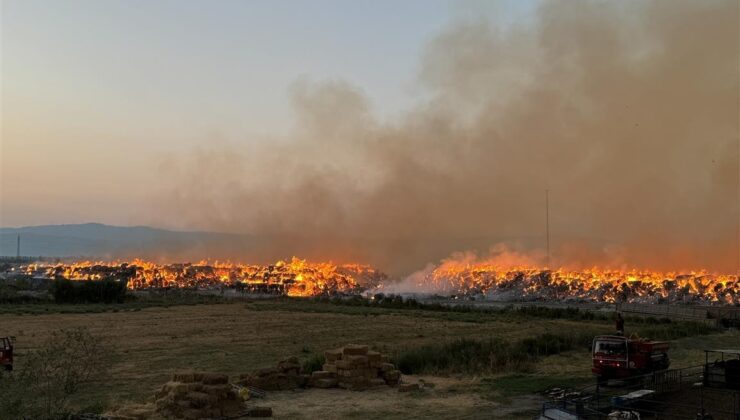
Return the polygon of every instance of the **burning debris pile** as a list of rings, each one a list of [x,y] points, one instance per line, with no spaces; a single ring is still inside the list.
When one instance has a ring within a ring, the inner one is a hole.
[[[19,267],[17,272],[37,277],[43,277],[51,279],[62,278],[72,280],[93,280],[110,279],[125,280],[129,289],[162,288],[196,288],[200,289],[227,286],[255,293],[285,294],[291,296],[310,296],[358,293],[366,289],[376,287],[386,278],[384,274],[367,265],[351,264],[337,265],[330,263],[312,263],[294,257],[291,261],[280,261],[271,265],[256,265],[209,262],[170,264],[159,264],[138,260],[123,263],[85,262],[66,264],[30,264]]]
[[[485,261],[449,259],[436,266],[417,273],[399,283],[389,282],[386,275],[368,265],[320,263],[309,262],[294,257],[290,260],[267,265],[208,262],[169,264],[160,264],[139,260],[128,262],[94,262],[21,264],[13,267],[11,277],[18,274],[39,279],[98,280],[111,279],[126,281],[128,289],[173,288],[204,289],[228,287],[250,293],[298,296],[358,295],[364,292],[375,293],[421,293],[460,297],[483,297],[488,300],[505,301],[551,301],[655,303],[740,304],[740,283],[738,276],[697,272],[683,273],[640,270],[624,271],[594,268],[582,270],[532,268],[528,266],[509,268],[503,265]],[[6,277],[10,271],[6,270],[0,277]]]
[[[647,271],[622,271],[591,269],[579,271],[521,268],[505,269],[485,263],[463,264],[452,261],[447,261],[441,265],[418,276],[412,277],[414,284],[410,288],[444,295],[467,296],[483,295],[493,300],[534,300],[604,302],[667,303],[679,302],[713,304],[740,304],[740,283],[737,276],[708,274],[703,272],[684,274]]]

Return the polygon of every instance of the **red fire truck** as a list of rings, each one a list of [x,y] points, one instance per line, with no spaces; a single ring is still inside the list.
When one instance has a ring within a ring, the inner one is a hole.
[[[0,337],[0,368],[4,368],[5,370],[10,371],[13,369],[13,347],[15,339],[14,337]]]
[[[600,380],[623,378],[649,373],[654,371],[667,369],[670,364],[668,354],[669,342],[654,341],[638,338],[630,338],[622,336],[608,335],[595,337],[592,347],[593,364],[592,371]]]

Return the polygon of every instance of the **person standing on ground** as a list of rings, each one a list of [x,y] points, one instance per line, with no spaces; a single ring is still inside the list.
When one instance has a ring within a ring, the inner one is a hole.
[[[616,323],[615,321],[617,334],[623,336],[624,334],[624,320],[622,317],[620,312],[617,312],[617,313]]]

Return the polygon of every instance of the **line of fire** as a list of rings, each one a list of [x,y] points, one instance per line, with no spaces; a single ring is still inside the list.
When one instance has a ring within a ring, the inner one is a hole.
[[[424,290],[429,294],[473,300],[582,302],[587,303],[677,303],[715,305],[734,305],[740,303],[740,282],[736,275],[701,272],[677,273],[640,270],[622,271],[596,268],[578,271],[562,269],[550,270],[526,267],[504,268],[482,263],[478,264],[446,264],[424,274],[407,287],[411,290]],[[223,262],[208,262],[160,264],[142,260],[107,262],[84,261],[67,263],[57,262],[38,262],[4,263],[0,268],[4,277],[24,276],[42,280],[64,279],[78,281],[113,280],[126,283],[126,287],[131,290],[173,288],[202,290],[227,288],[246,293],[298,296],[324,296],[363,295],[392,291],[398,280],[367,264],[336,264],[328,262],[311,262],[294,257],[289,260],[264,265]]]

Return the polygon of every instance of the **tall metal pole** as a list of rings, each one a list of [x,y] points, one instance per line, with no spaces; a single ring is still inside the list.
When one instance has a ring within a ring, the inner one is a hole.
[[[17,237],[17,250],[16,257],[19,258],[20,258],[20,234],[18,234]]]
[[[550,268],[550,242],[549,219],[549,190],[547,189],[545,190],[546,200],[546,247],[547,255],[546,264],[546,268]]]

